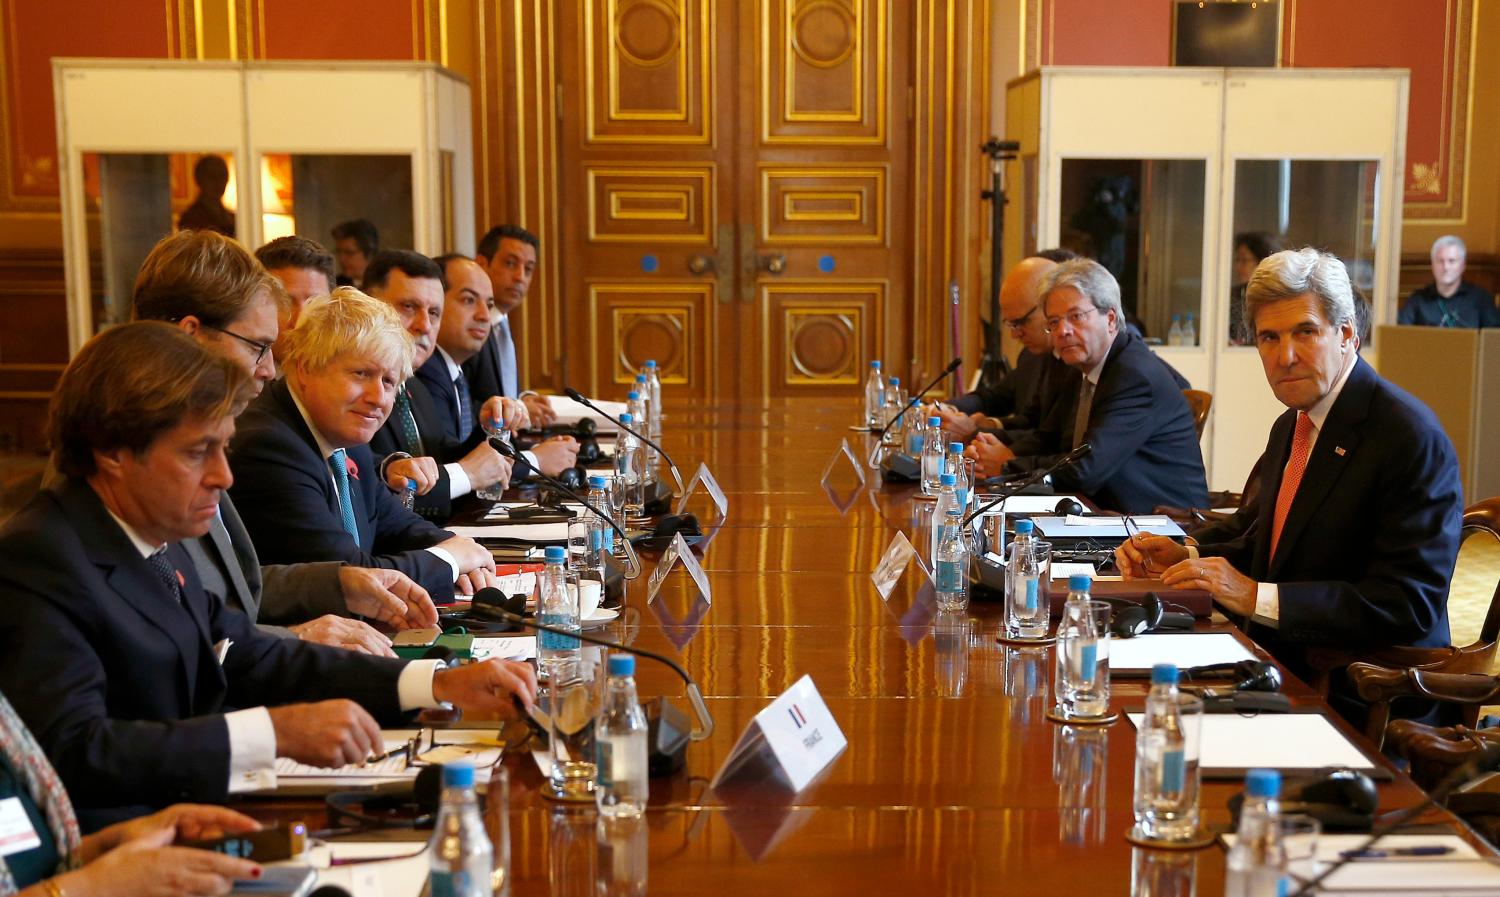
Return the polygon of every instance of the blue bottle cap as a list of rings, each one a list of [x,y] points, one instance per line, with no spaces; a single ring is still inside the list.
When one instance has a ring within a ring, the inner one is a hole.
[[[1249,770],[1246,776],[1245,785],[1246,796],[1253,798],[1273,798],[1279,796],[1281,777],[1279,770],[1262,768]]]
[[[870,367],[876,370],[880,370],[882,366],[882,362],[878,360],[872,360],[870,363]]]
[[[895,387],[900,385],[900,377],[891,377],[889,380],[889,385]]]
[[[1069,577],[1069,591],[1089,591],[1091,585],[1092,577],[1087,574],[1071,574]]]
[[[639,400],[640,396],[639,392],[633,390],[628,393],[627,397],[628,401],[635,401]]]
[[[462,762],[442,764],[442,783],[444,788],[470,788],[474,787],[475,772],[474,767],[468,763]]]
[[[928,424],[933,427],[937,427],[941,425],[941,418],[937,416],[930,416],[928,419]]]
[[[611,653],[607,661],[608,676],[633,676],[635,669],[635,658],[632,654],[620,653]]]
[[[588,480],[589,486],[592,488],[607,488],[608,482],[604,476],[590,476]]]
[[[619,417],[620,423],[630,424],[633,420],[633,416],[629,413],[622,413]]]
[[[956,475],[949,473],[944,473],[940,475],[939,481],[941,486],[952,486],[956,485]]]
[[[566,561],[566,549],[561,546],[549,546],[545,549],[544,556],[544,563],[562,563]]]
[[[962,454],[963,450],[963,444],[958,442],[952,442],[948,447],[951,454]]]
[[[644,373],[636,374],[635,382],[640,383],[646,383],[646,376]]]
[[[406,481],[405,490],[410,493],[414,493],[417,487],[417,485],[414,479],[408,478]]]
[[[1178,668],[1175,663],[1157,663],[1152,667],[1151,680],[1151,685],[1177,685],[1179,675]]]
[[[1034,524],[1032,520],[1028,519],[1017,520],[1014,526],[1014,531],[1017,535],[1033,533],[1034,528]]]
[[[653,359],[649,359],[645,361],[644,366],[649,369],[657,368],[657,362]]]

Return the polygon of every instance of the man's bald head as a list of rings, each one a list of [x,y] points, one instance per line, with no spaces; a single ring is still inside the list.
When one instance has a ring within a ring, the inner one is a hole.
[[[1056,263],[1040,257],[1029,257],[1021,261],[1008,272],[1000,286],[1000,307],[1002,320],[1027,351],[1041,355],[1051,351],[1051,340],[1044,323],[1045,317],[1040,310],[1040,286],[1045,276],[1056,267]]]

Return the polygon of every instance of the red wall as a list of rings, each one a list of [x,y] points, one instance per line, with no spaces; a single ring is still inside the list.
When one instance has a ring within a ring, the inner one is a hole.
[[[1044,0],[1042,57],[1045,64],[1146,66],[1165,65],[1169,62],[1172,21],[1171,4],[1154,0]]]

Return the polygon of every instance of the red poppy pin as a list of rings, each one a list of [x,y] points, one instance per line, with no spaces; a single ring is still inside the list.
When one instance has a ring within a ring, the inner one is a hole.
[[[353,458],[346,455],[345,458],[346,469],[350,477],[357,481],[359,478],[359,472],[358,467]]]

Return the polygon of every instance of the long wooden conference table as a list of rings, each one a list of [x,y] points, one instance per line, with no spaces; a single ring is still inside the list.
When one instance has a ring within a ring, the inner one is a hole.
[[[652,781],[644,838],[648,893],[675,894],[1221,894],[1225,864],[1220,847],[1188,852],[1138,850],[1124,839],[1131,826],[1135,729],[1124,719],[1106,727],[1066,727],[1047,720],[1052,674],[1050,648],[1011,648],[998,643],[999,606],[972,602],[966,616],[938,620],[909,573],[883,601],[869,579],[882,551],[899,529],[916,540],[928,505],[912,501],[913,488],[883,487],[874,476],[862,489],[845,463],[826,490],[819,478],[844,438],[862,456],[868,436],[848,429],[857,412],[853,400],[709,406],[666,403],[665,445],[688,476],[705,461],[727,494],[730,514],[719,524],[701,489],[691,507],[711,534],[701,558],[711,584],[712,603],[703,602],[686,573],[674,571],[648,606],[646,573],[629,584],[623,616],[596,633],[676,657],[700,685],[716,724],[712,737],[689,746],[684,773]],[[598,880],[633,860],[595,838],[595,810],[551,802],[542,796],[542,777],[525,752],[512,756],[508,812],[513,894],[592,894]],[[776,788],[739,789],[731,802],[707,788],[749,720],[806,673],[812,677],[849,745],[819,780],[793,797]],[[637,676],[642,699],[665,694],[687,710],[680,681],[653,662],[640,661]],[[1206,824],[1228,827],[1227,800],[1242,788],[1238,782],[1204,780],[1201,804]],[[1415,803],[1423,794],[1398,772],[1379,787],[1383,811]],[[1139,707],[1143,683],[1115,682],[1114,704]],[[1285,690],[1302,704],[1317,701],[1306,687],[1292,680]]]

